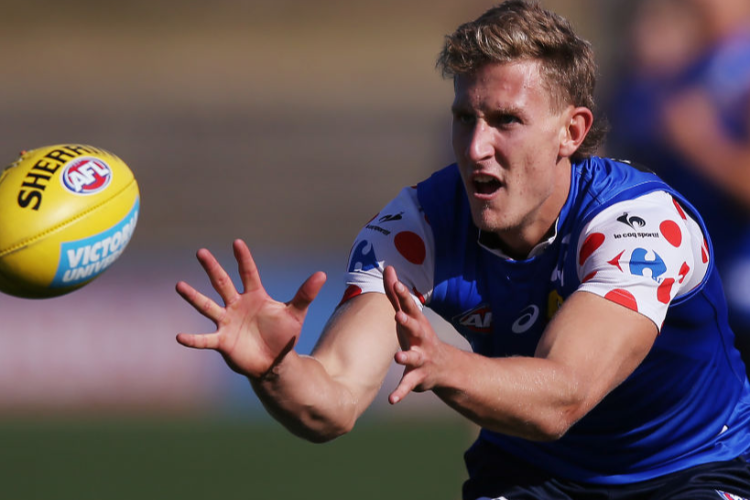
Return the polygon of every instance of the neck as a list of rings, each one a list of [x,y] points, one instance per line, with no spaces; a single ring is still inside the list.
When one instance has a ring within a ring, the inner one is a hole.
[[[481,232],[479,240],[481,244],[489,248],[498,250],[504,255],[514,260],[526,260],[529,256],[534,248],[540,243],[547,240],[555,234],[555,223],[553,222],[548,231],[538,242],[531,245],[520,239],[513,244],[509,244],[496,233],[492,232]]]

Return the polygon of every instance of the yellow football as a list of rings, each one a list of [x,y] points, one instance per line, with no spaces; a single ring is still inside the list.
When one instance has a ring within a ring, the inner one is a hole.
[[[84,286],[106,270],[121,254],[130,240],[136,226],[139,210],[139,189],[133,173],[121,159],[111,153],[88,145],[65,144],[41,147],[24,153],[0,174],[0,291],[15,296],[29,298],[44,298],[62,295]]]

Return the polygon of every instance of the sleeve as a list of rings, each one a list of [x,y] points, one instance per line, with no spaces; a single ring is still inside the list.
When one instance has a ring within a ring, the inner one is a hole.
[[[706,241],[700,227],[667,192],[656,192],[631,200],[618,203],[602,211],[585,226],[578,240],[578,276],[581,282],[579,290],[596,294],[645,315],[661,329],[668,307],[675,298],[682,296],[701,284],[708,270],[709,260]]]
[[[434,247],[432,231],[418,202],[416,188],[404,188],[396,198],[362,228],[351,249],[346,272],[344,277],[346,288],[342,303],[359,294],[373,292],[384,293],[383,273],[386,266],[393,266],[396,270],[400,281],[411,290],[412,295],[420,308],[429,302],[432,291],[434,271]]]

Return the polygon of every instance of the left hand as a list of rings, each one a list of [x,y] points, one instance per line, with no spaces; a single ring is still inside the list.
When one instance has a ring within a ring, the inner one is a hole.
[[[440,340],[426,317],[418,307],[408,290],[398,279],[395,269],[389,265],[385,270],[384,275],[385,291],[396,313],[397,333],[401,349],[395,356],[395,362],[405,367],[403,375],[398,386],[389,396],[389,402],[394,405],[404,399],[411,391],[420,392],[431,390],[438,384],[438,376],[445,369],[444,362],[449,346]]]
[[[197,257],[224,303],[220,305],[185,282],[179,282],[176,287],[177,292],[200,313],[215,323],[217,329],[215,333],[201,334],[179,334],[176,341],[189,348],[216,350],[221,354],[231,369],[252,379],[262,379],[292,351],[299,337],[307,310],[325,282],[325,276],[322,272],[314,274],[304,282],[290,302],[282,303],[269,296],[261,282],[258,269],[246,244],[241,240],[235,240],[233,248],[244,290],[238,291],[228,274],[208,250],[198,250]]]

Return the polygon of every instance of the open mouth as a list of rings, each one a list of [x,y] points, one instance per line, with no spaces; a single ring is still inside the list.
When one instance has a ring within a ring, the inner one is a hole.
[[[478,176],[473,179],[473,183],[474,189],[477,194],[486,195],[490,195],[494,193],[499,190],[502,185],[500,181],[492,177],[486,176]]]

